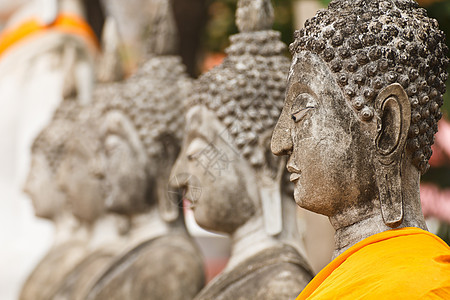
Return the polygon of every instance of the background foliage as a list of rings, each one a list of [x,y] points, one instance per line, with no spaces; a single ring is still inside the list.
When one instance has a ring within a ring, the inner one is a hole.
[[[238,32],[235,23],[234,13],[236,9],[237,0],[210,0],[208,12],[209,20],[203,38],[203,43],[207,52],[223,52],[225,48],[229,45],[229,36]],[[275,11],[275,20],[274,29],[282,32],[282,39],[287,45],[291,43],[294,29],[293,26],[292,4],[295,0],[272,0]],[[428,11],[430,17],[436,18],[439,22],[442,30],[450,37],[450,1],[422,0],[418,3],[425,7]],[[450,118],[450,91],[444,95],[444,104],[443,111]],[[325,7],[332,0],[317,0]],[[447,90],[450,90],[450,79],[447,83]],[[447,43],[450,48],[450,39],[447,39]]]
[[[217,0],[215,1],[211,1],[208,9],[209,19],[204,38],[204,43],[208,52],[222,52],[229,44],[228,38],[229,36],[238,32],[235,23],[236,0]],[[287,44],[291,43],[293,34],[293,29],[292,25],[293,21],[292,8],[292,0],[275,0],[277,1],[272,1],[275,12],[275,18],[274,29],[280,31],[282,34],[282,40]]]
[[[426,6],[429,16],[434,18],[438,20],[440,27],[446,34],[447,38],[446,42],[450,49],[450,1],[442,1],[440,2],[435,2],[428,6]],[[449,85],[450,80],[448,80],[446,84],[447,84],[447,91],[444,95],[444,103],[443,110],[446,114],[448,119],[450,116],[450,83]],[[449,70],[450,72],[450,67]]]

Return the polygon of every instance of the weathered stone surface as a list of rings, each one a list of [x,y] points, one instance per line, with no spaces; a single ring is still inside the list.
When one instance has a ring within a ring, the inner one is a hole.
[[[54,289],[60,286],[64,281],[64,279],[71,270],[77,266],[86,254],[86,243],[74,241],[68,241],[60,245],[52,247],[28,277],[24,285],[23,285],[19,299],[50,299],[51,296]]]
[[[284,244],[283,246],[270,248],[261,251],[246,261],[240,264],[231,270],[224,276],[219,276],[210,284],[197,295],[196,299],[273,299],[295,299],[306,282],[310,281],[310,275],[304,271],[309,269],[308,264],[303,257],[299,254],[297,250]]]
[[[287,168],[295,185],[294,199],[302,207],[327,216],[336,230],[336,255],[366,237],[392,228],[409,227],[426,228],[420,206],[419,191],[419,177],[427,168],[438,120],[443,116],[439,109],[445,89],[447,60],[443,33],[439,29],[436,20],[427,18],[425,11],[413,1],[341,1],[332,1],[328,10],[319,11],[315,17],[306,22],[305,28],[295,33],[296,40],[291,46],[293,58],[288,80],[288,89],[283,111],[275,129],[272,141],[272,150],[276,155],[289,155]]]
[[[87,289],[96,277],[100,276],[114,258],[124,247],[127,228],[122,228],[122,224],[128,220],[116,216],[106,211],[105,206],[106,193],[108,189],[105,180],[105,173],[104,166],[105,158],[100,150],[101,142],[93,132],[79,125],[79,118],[84,114],[78,105],[75,121],[71,126],[62,145],[59,149],[61,155],[57,172],[56,180],[66,196],[71,208],[71,212],[82,225],[89,236],[85,244],[85,254],[79,261],[64,277],[60,278],[60,284],[53,288],[48,298],[55,299],[82,299]],[[84,140],[78,137],[84,133]]]
[[[282,161],[271,154],[269,145],[273,127],[282,107],[282,101],[285,90],[285,75],[288,70],[288,59],[283,55],[285,47],[279,38],[279,33],[268,29],[264,15],[273,11],[269,1],[240,1],[238,5],[238,24],[242,32],[231,37],[231,45],[227,50],[228,56],[222,64],[199,78],[187,100],[186,134],[183,147],[172,172],[172,176],[180,179],[173,184],[185,190],[185,198],[191,201],[195,219],[199,225],[206,229],[229,234],[232,239],[232,254],[225,270],[206,286],[196,299],[236,299],[240,297],[251,299],[293,299],[313,276],[309,267],[302,257],[303,247],[296,223],[295,205],[291,198],[284,193],[284,188],[288,189],[288,183],[282,187],[283,171]],[[254,17],[248,24],[242,17],[247,14]]]
[[[104,272],[88,295],[86,299],[131,299],[140,299],[144,297],[148,299],[190,299],[204,286],[203,276],[202,261],[197,249],[186,235],[173,232],[141,243],[125,254],[115,259],[106,272]]]
[[[92,106],[85,107],[79,115],[80,126],[74,136],[71,148],[73,154],[82,153],[79,164],[97,176],[99,184],[90,185],[96,189],[89,192],[102,198],[106,209],[128,220],[127,237],[120,247],[105,247],[96,252],[81,266],[66,279],[66,285],[61,288],[56,297],[79,299],[192,299],[204,285],[203,263],[197,247],[186,231],[180,198],[174,203],[167,190],[170,171],[180,149],[184,117],[181,101],[190,91],[192,84],[186,74],[180,58],[172,55],[173,45],[169,40],[174,34],[166,35],[166,40],[161,39],[167,32],[173,30],[169,1],[160,1],[163,8],[156,17],[159,25],[155,34],[158,38],[156,43],[150,45],[146,61],[132,77],[122,83],[103,84],[96,89]],[[82,149],[92,149],[89,153]]]
[[[55,226],[55,235],[54,244],[28,277],[22,288],[19,299],[49,299],[53,290],[61,284],[64,278],[82,259],[86,254],[87,236],[83,233],[84,228],[71,214],[66,195],[60,188],[57,181],[57,174],[69,135],[72,129],[77,111],[77,105],[75,99],[69,99],[63,101],[55,113],[52,122],[42,130],[33,143],[32,152],[32,162],[24,190],[32,200],[36,216],[51,220]]]
[[[91,286],[94,277],[96,278],[106,271],[115,254],[114,252],[108,252],[107,249],[101,249],[91,253],[82,260],[68,275],[64,277],[64,281],[51,295],[51,299],[84,299],[82,295],[85,294],[87,287]]]
[[[105,93],[112,96],[95,98],[94,108],[88,108],[86,119],[89,128],[98,128],[95,132],[97,139],[101,141],[100,151],[104,157],[104,177],[109,187],[105,197],[107,209],[130,219],[130,225],[126,247],[108,266],[103,272],[94,278],[82,299],[144,299],[192,299],[204,285],[203,263],[198,249],[184,228],[184,222],[181,210],[181,198],[179,203],[173,203],[167,192],[169,173],[180,148],[183,123],[183,117],[181,101],[191,88],[191,83],[185,74],[179,58],[174,56],[156,56],[149,59],[134,76],[122,84],[102,87],[110,92],[101,92],[100,96]],[[148,282],[159,283],[155,285]]]

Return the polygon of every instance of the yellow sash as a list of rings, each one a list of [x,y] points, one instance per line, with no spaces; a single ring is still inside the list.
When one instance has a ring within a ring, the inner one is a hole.
[[[395,230],[389,230],[369,237],[353,246],[335,259],[320,272],[316,276],[300,294],[296,300],[311,299],[377,299],[450,299],[450,249],[447,244],[438,237],[426,231],[416,228],[404,228]]]

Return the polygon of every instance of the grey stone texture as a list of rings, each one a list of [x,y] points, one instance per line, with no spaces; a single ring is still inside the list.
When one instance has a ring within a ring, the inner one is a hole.
[[[273,128],[282,108],[289,62],[285,55],[286,47],[280,40],[280,33],[271,30],[273,13],[270,1],[238,1],[237,25],[241,32],[229,38],[232,44],[226,49],[228,55],[221,65],[204,74],[195,82],[193,92],[189,94],[186,103],[186,130],[182,150],[172,171],[172,177],[186,173],[192,176],[181,176],[176,186],[185,190],[185,196],[191,202],[195,219],[202,228],[231,235],[232,253],[225,270],[209,283],[195,299],[294,299],[313,276],[305,259],[301,235],[296,224],[296,209],[291,194],[286,193],[290,185],[289,181],[285,181],[283,161],[270,153],[270,141]],[[191,191],[195,187],[192,178],[196,178],[201,188],[201,195],[193,198]]]
[[[272,150],[276,155],[289,155],[287,168],[295,185],[294,198],[301,207],[328,216],[335,230],[336,255],[368,236],[393,228],[410,227],[426,228],[420,206],[419,189],[420,174],[427,170],[438,119],[443,115],[439,109],[443,102],[448,61],[444,33],[440,31],[436,20],[428,18],[425,10],[419,7],[416,2],[407,0],[342,1],[331,1],[328,9],[319,11],[316,16],[306,22],[305,28],[295,33],[295,40],[290,47],[293,57],[288,80],[288,88],[283,111],[276,126],[272,140]]]

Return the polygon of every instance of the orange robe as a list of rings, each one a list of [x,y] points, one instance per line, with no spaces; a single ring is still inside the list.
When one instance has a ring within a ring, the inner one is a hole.
[[[306,299],[410,299],[450,299],[450,247],[438,237],[426,231],[416,228],[404,228],[395,230],[389,230],[372,236],[356,244],[335,259],[320,272],[308,285],[297,298],[297,300]]]

